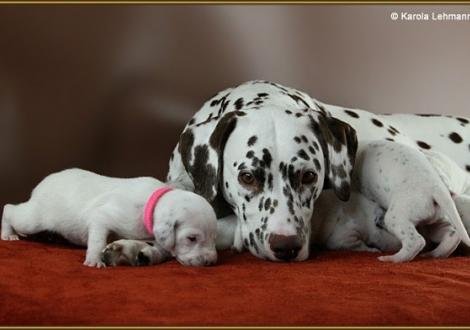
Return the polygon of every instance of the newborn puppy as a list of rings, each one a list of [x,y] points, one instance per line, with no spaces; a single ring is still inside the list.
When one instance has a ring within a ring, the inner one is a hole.
[[[120,238],[147,240],[155,238],[158,248],[151,249],[152,253],[144,256],[151,259],[151,263],[162,262],[171,255],[184,265],[200,266],[214,264],[217,259],[215,244],[217,223],[215,214],[212,208],[204,198],[194,193],[165,187],[164,183],[150,177],[126,178],[115,178],[103,176],[80,169],[68,169],[48,176],[34,189],[29,201],[16,205],[6,204],[3,209],[1,240],[16,240],[19,236],[25,236],[43,231],[56,232],[74,244],[87,246],[85,265],[95,267],[106,266],[100,255],[107,243],[108,235],[113,234]],[[129,263],[143,263],[140,259]]]
[[[383,227],[383,222],[386,211],[376,203],[368,199],[358,192],[352,191],[349,200],[345,202],[339,201],[332,190],[324,190],[316,202],[317,203],[312,218],[312,235],[311,239],[313,244],[324,246],[331,250],[347,250],[358,251],[381,252],[398,251],[401,246],[400,241],[393,235],[387,232]]]
[[[439,234],[434,239],[439,239],[440,243],[434,250],[428,252],[428,256],[435,257],[446,257],[451,254],[461,241],[470,246],[470,239],[455,206],[448,189],[423,153],[418,150],[402,144],[386,141],[377,141],[367,144],[357,157],[353,176],[355,184],[364,196],[376,202],[382,208],[388,210],[384,216],[383,225],[386,230],[394,235],[402,244],[401,249],[395,254],[391,256],[383,256],[378,259],[382,261],[400,262],[412,260],[424,247],[426,243],[424,238],[418,232],[415,226],[435,224]],[[456,230],[459,235],[454,235]]]

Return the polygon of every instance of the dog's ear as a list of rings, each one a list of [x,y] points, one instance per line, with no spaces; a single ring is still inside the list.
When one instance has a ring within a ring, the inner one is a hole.
[[[230,210],[224,199],[219,192],[221,188],[223,165],[223,155],[226,142],[228,138],[236,126],[238,117],[245,115],[245,113],[240,111],[234,111],[226,114],[218,120],[211,120],[206,123],[196,125],[188,127],[183,133],[180,138],[179,145],[179,149],[185,169],[194,184],[194,192],[201,195],[209,201],[214,208],[218,217],[223,216]]]
[[[344,201],[348,200],[350,196],[351,184],[351,177],[356,157],[358,145],[356,131],[348,124],[342,121],[318,112],[316,120],[311,116],[311,125],[314,132],[319,138],[325,157],[325,167],[326,171],[324,185],[324,189],[332,188],[338,198]]]
[[[155,240],[162,248],[171,253],[173,253],[175,247],[176,233],[176,228],[178,224],[177,221],[162,221],[158,219],[154,219],[154,224],[153,231],[154,229]]]

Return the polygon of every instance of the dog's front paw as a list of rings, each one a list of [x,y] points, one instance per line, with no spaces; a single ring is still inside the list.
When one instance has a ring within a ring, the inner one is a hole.
[[[1,240],[8,240],[10,241],[19,240],[19,236],[15,234],[11,234],[9,235],[3,235],[1,236]]]
[[[106,264],[102,261],[98,259],[91,259],[87,258],[84,262],[83,264],[86,266],[91,267],[101,268],[105,268],[106,266]]]
[[[157,264],[167,260],[172,256],[162,248],[152,242],[122,239],[108,244],[101,254],[101,260],[108,266],[126,265],[135,266],[144,266]]]

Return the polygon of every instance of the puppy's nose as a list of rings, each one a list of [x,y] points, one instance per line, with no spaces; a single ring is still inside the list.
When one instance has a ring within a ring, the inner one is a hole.
[[[281,260],[287,261],[293,259],[297,256],[299,251],[302,247],[301,242],[297,235],[293,235],[287,236],[283,235],[271,234],[269,240],[270,248],[274,253],[275,257]]]

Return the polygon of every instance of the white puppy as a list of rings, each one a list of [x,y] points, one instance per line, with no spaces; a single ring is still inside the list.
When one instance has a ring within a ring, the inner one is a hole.
[[[357,156],[354,175],[354,182],[364,196],[378,203],[380,207],[387,210],[383,220],[383,225],[386,230],[394,235],[402,244],[401,249],[395,254],[391,256],[383,256],[378,259],[385,261],[399,262],[411,260],[423,249],[426,243],[424,238],[417,232],[416,225],[435,224],[435,233],[433,239],[440,242],[436,248],[427,254],[432,257],[446,257],[451,254],[461,241],[470,246],[470,239],[456,208],[449,191],[424,154],[418,150],[402,144],[388,141],[378,141],[367,144]],[[454,235],[456,230],[459,235]]]
[[[320,245],[332,250],[346,250],[359,251],[380,252],[398,251],[401,245],[400,241],[393,235],[387,232],[383,227],[383,222],[386,211],[376,203],[368,199],[358,192],[352,191],[350,198],[347,202],[339,201],[332,190],[327,190],[322,192],[317,202],[312,219],[312,234],[311,238],[313,244]]]
[[[18,240],[18,235],[25,236],[43,231],[56,232],[74,244],[87,246],[85,265],[100,267],[105,265],[100,253],[105,248],[109,235],[113,234],[119,238],[136,239],[155,239],[159,248],[149,249],[153,252],[143,257],[148,258],[152,264],[163,261],[170,254],[183,264],[197,266],[213,264],[217,259],[215,244],[217,223],[215,214],[212,208],[204,198],[192,192],[174,189],[161,190],[165,184],[151,177],[127,178],[115,178],[103,176],[80,169],[68,169],[48,176],[34,189],[28,202],[16,205],[6,204],[3,210],[1,240]],[[144,225],[144,211],[147,211],[146,223]],[[104,255],[105,259],[109,259],[110,255]]]

